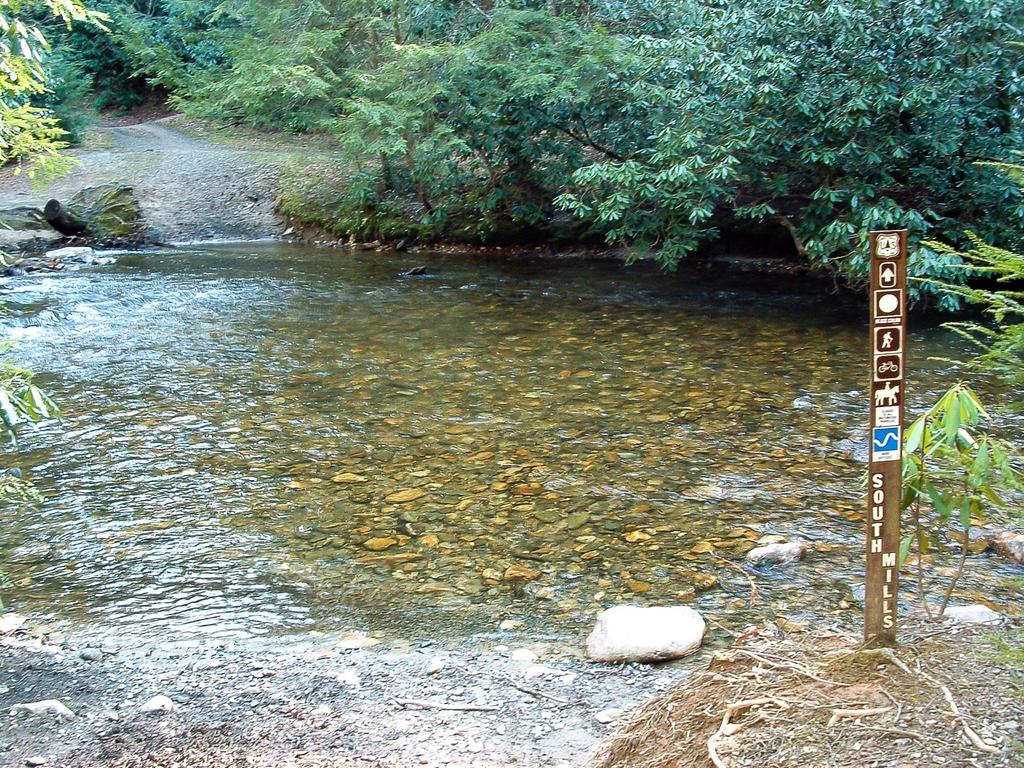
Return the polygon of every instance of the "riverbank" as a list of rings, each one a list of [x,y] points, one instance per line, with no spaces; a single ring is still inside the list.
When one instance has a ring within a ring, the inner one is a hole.
[[[103,119],[87,132],[84,143],[67,153],[78,163],[70,173],[39,185],[9,168],[0,170],[0,210],[42,209],[50,198],[65,201],[85,187],[118,182],[132,187],[142,209],[150,244],[256,240],[278,238],[321,247],[334,247],[357,251],[402,250],[477,254],[507,258],[520,256],[579,261],[605,260],[622,262],[637,255],[624,248],[606,246],[600,238],[585,237],[565,221],[551,223],[555,230],[542,237],[514,231],[486,237],[468,231],[444,235],[417,233],[415,221],[399,212],[374,231],[352,235],[342,199],[354,181],[355,170],[339,160],[340,148],[330,136],[265,133],[242,127],[225,128],[179,115],[145,115]],[[813,271],[804,259],[784,256],[786,245],[756,234],[725,239],[705,248],[698,260],[712,269],[795,276],[833,284],[833,275]],[[6,232],[0,246],[17,252],[14,235]],[[61,245],[60,235],[54,232],[49,248]],[[37,239],[30,250],[46,250]]]
[[[734,646],[663,665],[594,665],[565,650],[481,640],[468,647],[425,644],[415,648],[356,634],[287,651],[256,651],[220,644],[162,647],[80,647],[58,637],[22,630],[0,639],[4,678],[0,693],[0,711],[13,710],[0,737],[2,765],[125,768],[140,766],[280,768],[404,768],[412,765],[457,768],[565,768],[588,765],[615,768],[711,766],[706,747],[730,706],[735,729],[716,737],[723,764],[773,766],[977,766],[1015,766],[1024,754],[1024,638],[1020,629],[917,625],[905,630],[905,643],[895,656],[855,657],[855,638],[826,630],[785,636],[773,627],[744,632]],[[75,715],[19,713],[17,705],[54,699]],[[689,728],[676,731],[674,711]],[[956,714],[941,692],[948,689]]]
[[[86,143],[69,153],[77,163],[72,172],[40,185],[9,168],[0,170],[0,210],[28,207],[42,208],[51,197],[64,201],[83,188],[115,182],[131,186],[141,206],[150,243],[264,239],[279,236],[284,227],[275,210],[281,165],[272,153],[214,142],[177,128],[173,117],[135,123],[99,124],[89,132]]]
[[[507,645],[516,634],[494,628],[494,635],[458,643],[406,643],[358,634],[310,639],[287,649],[255,651],[252,646],[200,642],[173,646],[83,647],[57,636],[24,631],[3,638],[0,656],[5,672],[0,695],[0,713],[24,703],[55,698],[75,714],[74,720],[50,714],[18,713],[8,719],[0,737],[0,760],[4,766],[47,765],[65,768],[151,766],[252,766],[310,768],[322,766],[432,766],[565,768],[578,763],[595,743],[609,733],[617,716],[684,678],[699,662],[695,658],[664,667],[593,665],[568,649],[537,643]],[[160,695],[168,698],[173,711],[141,712],[145,704]]]

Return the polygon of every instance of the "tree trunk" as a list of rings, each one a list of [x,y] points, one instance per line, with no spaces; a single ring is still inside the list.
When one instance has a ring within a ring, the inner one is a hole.
[[[68,236],[84,235],[88,227],[87,223],[82,219],[74,215],[66,206],[56,199],[50,199],[46,205],[43,212],[44,219],[55,229],[62,234]]]

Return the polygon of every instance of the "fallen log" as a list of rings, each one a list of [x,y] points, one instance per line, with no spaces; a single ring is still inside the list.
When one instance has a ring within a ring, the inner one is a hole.
[[[43,216],[54,229],[66,236],[87,238],[95,245],[135,245],[146,241],[146,230],[140,206],[130,186],[114,182],[81,189],[67,201],[50,200],[43,211]]]
[[[88,223],[73,212],[65,205],[56,199],[50,199],[42,211],[45,219],[52,227],[65,236],[80,236],[86,233],[88,229]]]

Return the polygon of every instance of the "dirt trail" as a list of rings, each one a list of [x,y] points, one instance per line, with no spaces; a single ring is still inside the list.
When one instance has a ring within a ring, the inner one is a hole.
[[[170,126],[165,119],[124,126],[100,126],[93,129],[87,146],[71,153],[81,164],[71,173],[37,189],[24,176],[15,176],[9,171],[0,172],[0,208],[27,205],[42,206],[51,196],[64,200],[82,187],[114,181],[132,184],[142,206],[153,240],[166,243],[219,239],[257,239],[277,236],[283,226],[273,211],[279,169],[264,152],[226,146],[186,134]]]

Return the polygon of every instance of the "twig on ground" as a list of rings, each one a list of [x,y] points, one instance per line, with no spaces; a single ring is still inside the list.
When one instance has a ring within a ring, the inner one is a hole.
[[[884,714],[891,711],[893,707],[878,707],[874,708],[848,709],[834,709],[831,717],[826,727],[831,728],[841,719],[852,718],[857,718]]]
[[[948,687],[944,685],[940,687],[953,715],[959,720],[965,734],[974,747],[980,751],[991,753],[1000,753],[999,748],[984,741],[970,726],[966,721],[965,717],[960,711]]]
[[[903,709],[903,704],[887,691],[883,688],[879,691],[890,700],[896,708],[896,713],[893,720],[894,724],[898,723],[902,715]]]
[[[412,706],[424,709],[433,709],[451,711],[496,711],[500,708],[494,705],[456,704],[452,704],[427,700],[409,699],[396,699],[393,701],[401,706],[406,707]]]
[[[908,666],[897,657],[891,648],[864,648],[858,652],[865,655],[876,655],[881,656],[909,676],[917,676]]]
[[[735,652],[745,655],[769,667],[780,669],[787,669],[824,684],[840,687],[849,687],[856,684],[852,683],[844,683],[825,679],[818,676],[801,666],[795,664],[772,660],[751,652],[745,649],[734,649]]]
[[[730,719],[735,714],[750,708],[767,704],[774,704],[782,709],[788,708],[789,704],[774,697],[767,696],[754,699],[745,700],[728,704],[720,725],[718,729],[707,741],[707,749],[709,757],[716,768],[727,768],[717,751],[719,738],[736,734],[746,726],[739,724],[731,724]],[[758,717],[755,722],[762,718]]]
[[[500,678],[517,690],[532,696],[549,700],[564,706],[578,703],[543,691],[527,687],[521,684],[509,677],[502,677]]]
[[[750,586],[750,607],[754,607],[757,605],[758,591],[754,578],[740,565],[718,555],[714,555],[715,559],[728,567],[741,573],[747,580]]]

